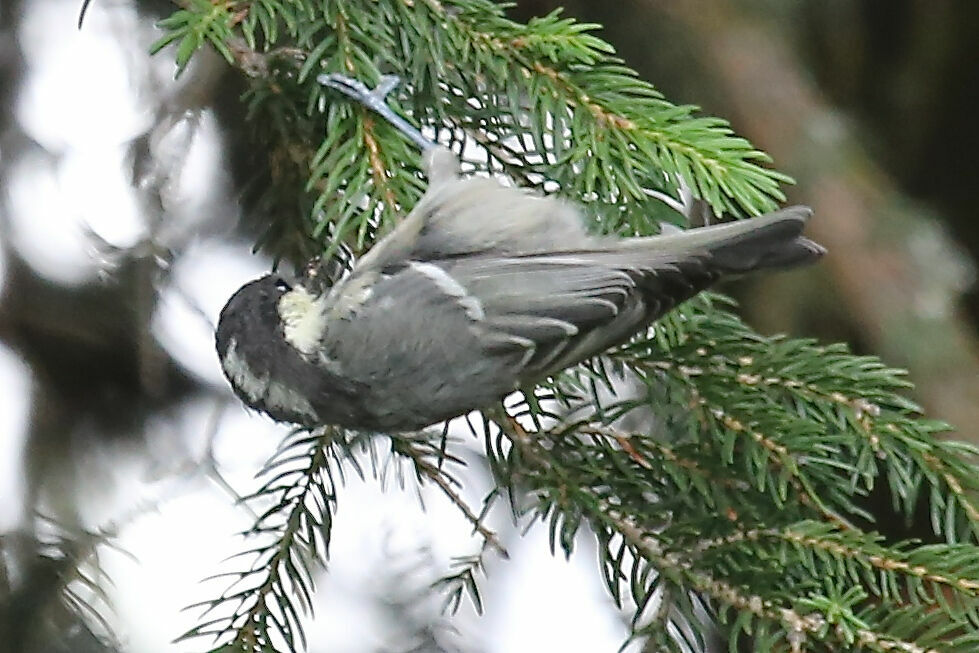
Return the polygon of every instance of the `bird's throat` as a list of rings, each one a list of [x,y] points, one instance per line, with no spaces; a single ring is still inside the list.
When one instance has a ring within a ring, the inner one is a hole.
[[[323,298],[314,296],[301,286],[296,286],[281,297],[276,307],[283,326],[284,337],[288,344],[305,356],[310,356],[316,351],[323,336],[326,324],[325,304]]]

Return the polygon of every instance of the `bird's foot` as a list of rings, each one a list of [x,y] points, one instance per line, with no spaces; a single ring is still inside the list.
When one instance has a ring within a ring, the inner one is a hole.
[[[381,77],[380,82],[376,88],[372,90],[359,80],[337,73],[324,73],[317,76],[317,81],[321,84],[339,91],[344,94],[373,109],[384,104],[387,97],[400,83],[400,78],[396,75],[385,75]]]
[[[317,81],[321,84],[340,92],[375,112],[404,134],[424,151],[437,147],[436,143],[423,136],[420,131],[394,112],[386,102],[387,96],[400,84],[400,78],[396,75],[386,75],[382,76],[378,85],[372,90],[359,80],[337,73],[324,73],[317,76]]]

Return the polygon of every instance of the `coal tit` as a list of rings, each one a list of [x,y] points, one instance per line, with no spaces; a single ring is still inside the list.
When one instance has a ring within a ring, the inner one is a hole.
[[[239,398],[277,420],[313,427],[328,424],[371,430],[413,430],[490,405],[517,388],[546,377],[622,343],[675,306],[725,276],[812,262],[825,252],[822,247],[800,235],[811,212],[807,207],[792,207],[752,219],[645,238],[594,237],[586,233],[578,209],[570,203],[500,184],[493,179],[459,177],[454,154],[429,142],[383,103],[390,81],[371,92],[355,80],[328,74],[320,80],[370,106],[424,147],[429,188],[408,216],[355,264],[350,274],[329,289],[271,274],[242,286],[223,308],[215,338],[223,370]]]

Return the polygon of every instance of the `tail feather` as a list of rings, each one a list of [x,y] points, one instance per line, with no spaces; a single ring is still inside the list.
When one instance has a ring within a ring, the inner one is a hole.
[[[632,245],[647,250],[668,252],[682,257],[686,251],[693,257],[707,252],[710,258],[710,265],[722,274],[737,274],[765,268],[783,268],[814,262],[827,251],[822,246],[802,236],[802,231],[812,212],[808,206],[793,206],[755,218],[688,230],[671,235],[632,240]]]
[[[718,234],[718,239],[707,246],[714,264],[731,273],[751,271],[755,269],[789,267],[813,262],[825,253],[824,247],[800,235],[812,212],[810,208],[802,206],[794,206],[753,219],[732,224],[746,226],[744,231],[730,235]]]
[[[800,235],[811,212],[807,207],[794,207],[756,218],[650,238],[618,239],[592,239],[586,248],[539,252],[512,256],[472,256],[449,259],[441,263],[450,276],[478,300],[494,333],[502,332],[507,347],[534,345],[529,355],[521,348],[522,379],[538,379],[621,343],[677,305],[725,277],[758,269],[792,266],[815,261],[824,251],[822,247]]]

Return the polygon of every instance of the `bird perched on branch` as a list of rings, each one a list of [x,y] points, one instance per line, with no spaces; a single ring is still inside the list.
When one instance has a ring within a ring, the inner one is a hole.
[[[223,308],[215,337],[222,368],[241,400],[277,420],[313,427],[326,424],[390,431],[416,429],[490,405],[520,386],[539,380],[624,342],[678,304],[725,276],[808,263],[823,255],[825,249],[800,235],[811,212],[808,207],[791,207],[752,219],[698,228],[662,236],[623,239],[588,235],[575,205],[481,178],[460,178],[454,154],[427,139],[384,103],[398,78],[387,77],[373,92],[356,80],[329,73],[318,80],[368,106],[397,127],[424,150],[429,187],[409,215],[355,264],[350,274],[327,291],[271,273],[240,288]]]

